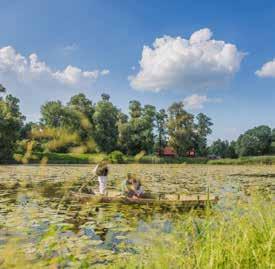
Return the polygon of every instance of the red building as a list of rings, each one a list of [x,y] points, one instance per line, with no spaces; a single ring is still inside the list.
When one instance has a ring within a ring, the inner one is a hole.
[[[176,156],[176,153],[172,147],[165,147],[163,150],[163,156],[169,157],[173,157]]]
[[[193,148],[188,151],[187,152],[187,156],[190,157],[195,157],[196,153],[195,155],[195,149]]]
[[[164,148],[161,154],[160,153],[159,151],[158,155],[166,157],[175,157],[177,155],[174,149],[172,148],[174,147],[168,147],[168,146]],[[186,152],[186,156],[189,157],[195,157],[196,153],[195,154],[195,149],[193,148],[191,149],[190,150]]]

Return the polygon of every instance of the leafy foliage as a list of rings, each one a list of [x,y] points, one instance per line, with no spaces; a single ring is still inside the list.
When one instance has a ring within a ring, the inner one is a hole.
[[[211,126],[213,125],[213,124],[210,118],[206,115],[202,113],[200,113],[196,116],[197,122],[196,126],[195,124],[196,132],[196,137],[197,135],[196,141],[196,145],[195,147],[197,151],[197,154],[201,156],[206,156],[207,154],[207,136],[211,134],[212,132]]]
[[[151,155],[157,153],[161,155],[165,146],[169,145],[173,147],[179,157],[187,157],[192,150],[199,157],[205,157],[210,154],[225,158],[234,158],[238,156],[263,155],[274,152],[275,134],[275,129],[271,130],[268,126],[259,126],[249,130],[240,136],[237,140],[232,142],[217,140],[208,148],[207,143],[207,138],[212,132],[212,121],[208,116],[202,113],[194,115],[186,111],[182,102],[175,102],[169,107],[167,113],[164,108],[157,111],[155,107],[149,104],[142,106],[138,100],[132,100],[129,104],[129,116],[121,111],[111,102],[109,94],[102,94],[102,99],[94,105],[84,94],[80,93],[71,97],[70,101],[64,105],[59,100],[46,102],[41,108],[41,119],[39,123],[29,123],[23,124],[24,118],[19,110],[19,100],[9,95],[0,98],[1,130],[2,144],[9,145],[1,153],[0,159],[11,158],[15,148],[20,155],[30,142],[33,151],[81,153],[105,152],[107,154],[118,150],[125,154],[133,156],[141,152]],[[0,83],[0,92],[5,94],[6,90]],[[15,147],[16,140],[24,140],[17,143],[18,147]],[[12,128],[11,137],[7,136]]]
[[[94,126],[95,124],[94,138],[99,150],[105,152],[111,152],[116,149],[117,145],[118,135],[118,128],[117,124],[118,118],[118,110],[109,100],[109,96],[105,94],[102,95],[102,100],[97,103],[95,108],[95,112],[93,116]]]
[[[156,113],[155,107],[150,105],[145,105],[143,109],[139,101],[134,100],[130,102],[129,107],[130,120],[128,121],[120,122],[119,127],[119,144],[125,149],[126,153],[130,155],[134,155],[140,152],[140,151],[144,151],[148,153],[152,153],[154,148],[154,139],[155,137],[154,132]]]
[[[179,156],[185,156],[188,150],[194,147],[195,142],[194,123],[194,116],[186,111],[185,112],[183,102],[175,102],[169,107],[168,111],[169,115],[168,122],[168,127],[169,143],[176,151]]]
[[[233,140],[230,144],[227,140],[223,141],[221,139],[217,139],[219,140],[214,141],[208,150],[210,155],[213,155],[217,157],[226,158],[236,158],[237,156],[235,150],[235,143]]]
[[[167,115],[165,110],[163,108],[156,113],[156,123],[157,135],[155,149],[156,147],[156,152],[158,152],[161,156],[163,151],[163,150],[167,144],[167,121],[168,115]]]
[[[116,150],[116,151],[111,152],[108,156],[109,160],[113,163],[124,163],[124,154],[121,152]]]
[[[249,130],[239,137],[236,143],[236,151],[239,156],[246,156],[253,155],[251,156],[259,155],[263,155],[268,153],[270,149],[272,140],[272,133],[270,127],[262,125]]]
[[[16,141],[20,136],[20,131],[23,126],[24,117],[21,113],[19,109],[19,100],[11,95],[7,95],[4,99],[0,99],[0,150],[0,162],[11,160],[15,149]]]

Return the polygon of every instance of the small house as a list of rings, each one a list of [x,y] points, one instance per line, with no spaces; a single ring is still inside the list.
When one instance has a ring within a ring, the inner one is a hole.
[[[175,157],[176,155],[176,153],[174,149],[172,148],[174,147],[168,147],[168,146],[164,148],[162,152],[162,156],[167,157]]]
[[[188,152],[187,150],[187,155],[186,153],[187,157],[195,157],[196,155],[195,149],[194,148],[190,149]]]

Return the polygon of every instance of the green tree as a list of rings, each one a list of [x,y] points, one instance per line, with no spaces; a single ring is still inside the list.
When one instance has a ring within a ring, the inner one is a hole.
[[[165,109],[160,109],[156,114],[156,128],[157,132],[156,147],[156,151],[159,152],[159,153],[161,156],[164,148],[167,144],[167,120],[168,116],[166,113]]]
[[[67,119],[66,119],[68,115],[67,114],[65,108],[60,101],[48,101],[50,102],[46,102],[41,108],[41,116],[42,116],[41,120],[42,124],[52,128],[64,127],[65,124],[66,126]]]
[[[136,100],[133,100],[129,102],[129,109],[130,119],[127,125],[124,125],[122,130],[123,132],[123,142],[125,143],[127,150],[127,154],[134,155],[145,149],[143,148],[144,142],[145,137],[143,137],[143,131],[144,127],[141,116],[142,116],[142,107],[140,102]]]
[[[273,129],[272,130],[271,137],[272,135],[271,139],[272,137],[272,142],[275,142],[275,128]]]
[[[213,124],[210,118],[204,114],[203,113],[199,113],[196,118],[197,122],[196,126],[195,124],[196,132],[196,146],[195,148],[198,155],[202,156],[206,156],[207,154],[207,136],[212,133],[212,131],[211,127]]]
[[[119,125],[119,144],[123,145],[123,149],[125,153],[132,155],[136,155],[138,153],[142,151],[146,151],[146,153],[152,153],[154,148],[154,128],[155,124],[156,110],[154,106],[150,105],[146,105],[142,109],[141,103],[135,100],[129,101],[129,108],[130,120]]]
[[[227,155],[228,158],[237,158],[238,156],[236,152],[236,141],[231,141],[228,148]]]
[[[0,154],[0,161],[4,161],[12,159],[12,155],[13,155],[17,139],[19,139],[20,135],[20,131],[23,125],[25,118],[21,113],[19,107],[19,100],[11,95],[7,95],[5,99],[0,99],[0,149],[1,147]]]
[[[72,97],[67,105],[68,112],[71,116],[71,125],[69,129],[71,129],[79,134],[82,140],[86,141],[93,138],[94,126],[93,117],[95,110],[91,100],[88,99],[84,94],[80,93],[80,94],[75,95]]]
[[[7,92],[6,91],[6,88],[1,84],[0,85],[0,94],[3,93]],[[2,98],[0,95],[0,100],[2,100]]]
[[[128,124],[128,116],[125,114],[120,110],[118,112],[118,119],[117,123],[118,129],[118,149],[123,152],[126,153],[128,152],[127,146],[125,142],[126,141],[128,140],[128,135],[129,133],[127,128],[129,127]]]
[[[99,150],[105,152],[111,152],[116,149],[117,145],[118,135],[118,128],[117,124],[118,118],[118,110],[109,100],[109,96],[106,94],[102,94],[102,100],[97,103],[95,108],[95,112],[93,116],[93,120],[95,128],[94,138]]]
[[[247,131],[238,138],[236,145],[236,151],[239,156],[246,156],[263,155],[269,153],[271,148],[272,136],[271,128],[267,126],[263,125],[254,128]]]
[[[250,156],[261,155],[260,146],[260,142],[259,138],[253,135],[247,133],[240,136],[237,141],[236,147],[236,151],[239,156]]]
[[[142,112],[142,121],[144,125],[144,129],[143,130],[145,139],[143,142],[145,151],[150,154],[153,153],[154,147],[154,143],[155,137],[154,132],[156,116],[156,110],[155,106],[149,105],[145,105]]]
[[[133,100],[129,102],[129,112],[130,116],[132,119],[136,118],[140,118],[142,114],[142,107],[140,102],[136,100]]]
[[[223,141],[221,139],[217,139],[219,140],[214,141],[211,146],[210,146],[208,150],[211,155],[214,155],[218,157],[225,158],[230,158],[234,157],[234,148],[231,146],[235,144],[230,144],[227,140]]]
[[[93,115],[95,111],[95,109],[91,100],[90,100],[82,93],[72,96],[68,104],[68,106],[72,109],[76,110],[80,112],[92,123],[93,119]]]
[[[175,150],[179,156],[185,156],[188,150],[194,147],[195,142],[194,125],[194,116],[186,111],[185,112],[183,102],[174,102],[168,109],[168,115],[169,113],[168,121],[168,125],[169,143]]]
[[[32,128],[36,126],[36,124],[32,122],[28,122],[24,124],[20,130],[20,139],[29,139],[31,135]]]

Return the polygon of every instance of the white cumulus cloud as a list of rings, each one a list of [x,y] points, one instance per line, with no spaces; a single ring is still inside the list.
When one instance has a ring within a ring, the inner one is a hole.
[[[101,70],[82,70],[81,68],[70,65],[61,70],[57,70],[40,60],[37,54],[33,53],[28,56],[24,56],[16,51],[13,47],[9,46],[0,48],[0,83],[4,85],[8,92],[18,97],[21,101],[20,106],[24,114],[27,116],[28,120],[38,120],[40,107],[46,100],[61,100],[64,102],[68,101],[71,96],[80,92],[83,92],[89,96],[93,87],[94,82],[98,80],[100,76],[105,76],[109,74],[109,70],[105,69]]]
[[[205,95],[202,95],[194,94],[185,98],[184,98],[183,102],[185,106],[186,110],[187,109],[193,110],[202,109],[206,103],[217,103],[221,102],[221,99],[217,98],[210,98]]]
[[[155,40],[152,47],[146,46],[143,47],[140,63],[140,69],[138,73],[129,77],[132,88],[136,89],[156,91],[174,88],[189,90],[187,89],[204,89],[224,82],[231,78],[239,69],[241,62],[246,53],[239,51],[235,45],[218,40],[212,39],[212,32],[207,28],[194,32],[191,36],[189,40],[179,36],[178,37],[164,36]]]
[[[255,73],[257,76],[262,77],[275,77],[275,59],[274,59],[270,61],[265,63],[261,68],[262,69],[257,70]]]
[[[64,70],[54,70],[44,62],[39,60],[38,56],[34,53],[26,57],[17,52],[12,46],[8,46],[6,47],[0,48],[0,80],[9,84],[9,81],[15,82],[25,90],[34,86],[38,89],[50,85],[56,88],[63,86],[80,88],[85,87],[89,87],[91,83],[95,82],[100,76],[109,74],[109,70],[99,70],[87,71],[71,65],[67,66]]]

